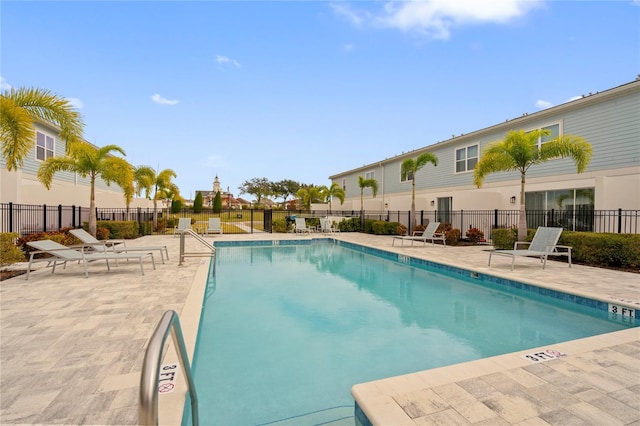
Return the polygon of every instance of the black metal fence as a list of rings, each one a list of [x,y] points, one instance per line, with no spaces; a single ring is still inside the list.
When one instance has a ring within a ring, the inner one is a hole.
[[[192,209],[186,208],[176,214],[171,213],[166,209],[159,209],[154,213],[154,208],[96,208],[97,221],[134,221],[138,222],[141,233],[156,233],[161,234],[172,233],[174,223],[181,217],[191,217],[194,230],[204,230],[209,217],[221,217],[224,233],[239,233],[272,232],[274,228],[274,221],[286,221],[287,217],[296,216],[315,218],[330,216],[334,221],[352,217],[398,222],[410,229],[412,221],[411,211],[364,211],[362,215],[360,211],[350,211],[334,210],[330,211],[288,210],[225,210],[215,214],[212,209],[205,209],[200,213],[194,213]],[[566,230],[617,233],[638,234],[640,229],[640,210],[590,210],[577,211],[537,210],[527,212],[527,224],[530,229],[540,226],[558,226]],[[89,208],[77,206],[57,206],[2,203],[0,207],[0,232],[17,232],[22,235],[46,231],[54,231],[69,227],[74,228],[81,227],[89,218]],[[469,228],[479,228],[488,238],[492,228],[508,228],[517,226],[519,210],[497,210],[416,211],[416,223],[424,225],[432,221],[447,223],[460,230],[463,237]]]

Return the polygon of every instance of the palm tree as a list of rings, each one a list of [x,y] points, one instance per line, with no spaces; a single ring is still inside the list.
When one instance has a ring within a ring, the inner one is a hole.
[[[329,212],[331,212],[332,206],[332,199],[335,197],[339,199],[342,206],[346,195],[344,189],[340,185],[335,182],[333,182],[329,188],[322,186],[322,194],[325,202],[329,202]]]
[[[428,163],[432,163],[436,167],[438,163],[438,159],[433,153],[425,152],[417,157],[415,160],[411,158],[404,160],[401,165],[401,179],[404,180],[411,179],[412,183],[412,191],[411,214],[412,219],[411,230],[413,230],[416,226],[415,199],[415,177],[417,172]]]
[[[364,188],[370,187],[372,190],[372,194],[374,198],[377,194],[378,188],[378,184],[376,180],[372,178],[370,179],[366,179],[359,175],[358,179],[358,183],[360,188],[361,202],[361,213],[363,210],[363,198]]]
[[[323,201],[323,191],[322,187],[317,187],[313,185],[304,185],[296,192],[296,197],[300,199],[305,209],[309,210],[311,207],[311,203]]]
[[[549,129],[539,129],[527,133],[522,130],[510,131],[503,140],[492,142],[483,149],[481,159],[476,165],[474,171],[474,183],[480,188],[486,175],[499,172],[519,171],[521,176],[520,195],[520,208],[518,226],[518,241],[524,241],[527,234],[525,203],[525,176],[530,167],[560,157],[564,158],[568,157],[573,159],[578,173],[582,173],[590,162],[592,155],[591,145],[580,136],[568,135],[559,136],[538,146],[539,139],[550,134]]]
[[[176,178],[177,174],[171,169],[165,169],[156,174],[156,172],[151,166],[139,166],[134,170],[135,193],[139,196],[144,192],[145,198],[153,200],[154,210],[154,227],[157,227],[157,200],[172,199],[179,196],[179,188],[172,182],[172,178]]]
[[[133,178],[133,170],[130,164],[122,158],[109,154],[114,151],[124,155],[124,150],[116,145],[109,145],[98,148],[86,142],[77,142],[72,145],[67,155],[60,157],[52,157],[46,160],[40,165],[37,176],[47,189],[50,189],[54,174],[59,171],[75,172],[82,177],[90,177],[89,233],[96,236],[95,185],[96,180],[99,176],[106,184],[115,183],[126,191],[132,184]]]
[[[22,167],[24,160],[34,145],[34,131],[33,122],[42,121],[54,124],[60,127],[60,136],[67,144],[67,154],[72,143],[82,141],[82,135],[84,124],[79,113],[75,111],[70,102],[66,99],[54,94],[47,90],[32,88],[11,89],[3,91],[0,97],[0,145],[1,155],[5,159],[7,170],[12,171]]]

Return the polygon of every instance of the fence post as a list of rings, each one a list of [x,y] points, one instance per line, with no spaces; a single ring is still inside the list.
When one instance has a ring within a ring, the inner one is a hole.
[[[460,212],[460,224],[461,238],[463,234],[461,233],[465,232],[464,223],[464,218],[463,209],[461,209]]]
[[[11,202],[9,202],[9,232],[14,232],[13,225],[13,203]]]
[[[47,232],[47,208],[46,204],[43,204],[43,232]]]
[[[253,234],[254,226],[254,209],[251,209],[250,212],[250,220],[251,226],[250,224],[251,234]]]
[[[62,227],[62,206],[60,203],[58,206],[58,229],[59,231]]]
[[[498,227],[498,209],[494,209],[494,229],[497,229]]]
[[[620,235],[622,228],[622,210],[620,207],[618,210],[618,232]]]

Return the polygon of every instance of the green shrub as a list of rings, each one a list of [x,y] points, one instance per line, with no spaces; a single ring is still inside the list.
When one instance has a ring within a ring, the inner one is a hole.
[[[371,225],[372,233],[376,235],[398,235],[398,228],[401,224],[397,222],[377,221],[371,221]]]
[[[167,219],[162,217],[159,217],[157,220],[157,224],[155,228],[155,231],[158,232],[164,232],[164,231],[167,227]]]
[[[171,205],[171,213],[175,214],[180,213],[180,212],[183,208],[183,204],[182,200],[178,200],[180,199],[176,200],[172,200]]]
[[[339,230],[342,232],[359,232],[360,230],[360,218],[358,217],[351,217],[353,218],[349,218],[342,221],[338,224]]]
[[[496,228],[491,230],[491,238],[493,245],[496,249],[513,249],[514,244],[517,240],[517,228]]]
[[[97,228],[106,228],[109,232],[108,237],[103,239],[130,239],[137,238],[140,234],[138,227],[138,223],[135,221],[97,221]],[[88,224],[83,222],[83,228],[88,229]]]
[[[625,268],[640,268],[640,235],[636,234],[624,234],[581,232],[564,231],[561,236],[558,244],[572,246],[572,259],[577,262],[584,263],[594,266],[603,266]]]
[[[138,235],[151,235],[153,232],[153,222],[151,221],[147,221],[145,222],[140,222],[139,224],[138,231]]]
[[[0,266],[5,266],[10,265],[14,263],[24,261],[25,259],[25,255],[23,251],[16,245],[16,240],[20,234],[14,232],[12,233],[0,233]]]
[[[288,231],[287,226],[286,220],[284,219],[274,219],[272,223],[272,232],[285,233]]]
[[[45,240],[51,240],[63,245],[68,246],[80,244],[82,243],[80,240],[68,232],[72,228],[63,228],[59,231],[51,232],[42,232],[30,234],[18,238],[16,245],[22,248],[25,253],[28,254],[35,249],[27,245],[27,242]]]

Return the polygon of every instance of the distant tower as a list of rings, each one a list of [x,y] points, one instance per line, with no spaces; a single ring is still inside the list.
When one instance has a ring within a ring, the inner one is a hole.
[[[214,195],[219,192],[221,191],[220,186],[220,184],[218,176],[216,174],[213,184],[213,191]]]

